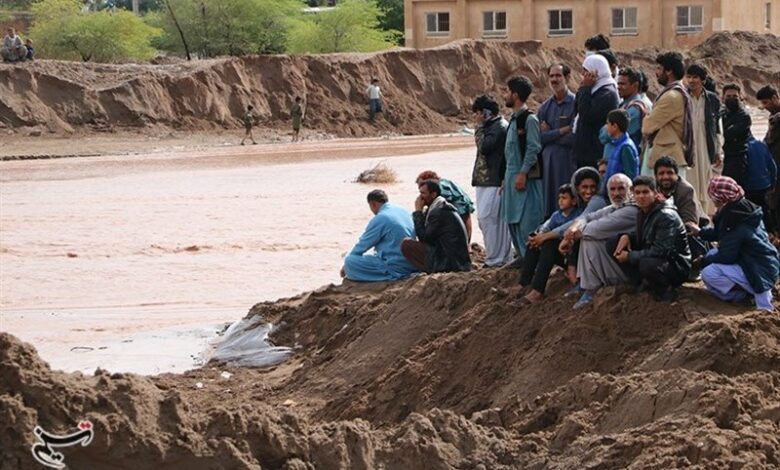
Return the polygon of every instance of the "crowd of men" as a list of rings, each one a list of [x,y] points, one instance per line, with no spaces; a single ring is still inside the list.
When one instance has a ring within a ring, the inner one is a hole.
[[[4,62],[20,62],[28,60],[33,60],[34,56],[34,47],[31,39],[23,40],[16,32],[15,28],[8,28],[7,33],[3,38],[2,47],[0,47],[0,55]]]
[[[519,76],[508,79],[503,104],[512,110],[508,120],[500,114],[500,102],[488,95],[478,96],[471,107],[478,125],[475,135],[477,154],[471,181],[476,190],[477,222],[484,236],[487,267],[513,266],[520,270],[518,295],[512,304],[525,305],[543,301],[549,276],[556,265],[561,267],[572,286],[565,296],[576,296],[575,310],[591,303],[597,291],[606,286],[626,285],[652,294],[658,301],[673,301],[682,283],[702,281],[708,291],[724,301],[753,301],[757,308],[773,311],[772,290],[780,272],[778,253],[769,236],[780,228],[780,191],[776,191],[780,158],[780,94],[769,84],[758,91],[755,97],[770,114],[769,129],[762,142],[751,135],[751,117],[745,109],[740,85],[724,84],[719,95],[703,64],[687,64],[677,51],[657,55],[655,76],[662,89],[653,102],[647,97],[648,78],[641,70],[620,66],[603,34],[587,40],[581,82],[576,92],[569,89],[571,70],[567,64],[553,64],[547,69],[551,94],[534,114],[526,104],[534,89],[529,78]],[[473,204],[463,189],[431,172],[423,172],[417,180],[419,193],[413,214],[389,202],[383,190],[369,192],[368,203],[375,216],[346,261],[341,275],[356,281],[392,281],[420,272],[468,271],[471,267],[469,248]]]

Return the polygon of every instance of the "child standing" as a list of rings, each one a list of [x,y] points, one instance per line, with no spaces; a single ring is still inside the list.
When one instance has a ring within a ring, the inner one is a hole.
[[[607,132],[612,140],[613,149],[608,158],[606,175],[602,181],[606,182],[615,174],[622,173],[629,177],[632,181],[639,173],[640,164],[637,148],[633,141],[626,132],[628,128],[630,119],[626,110],[619,109],[608,112],[607,119]]]

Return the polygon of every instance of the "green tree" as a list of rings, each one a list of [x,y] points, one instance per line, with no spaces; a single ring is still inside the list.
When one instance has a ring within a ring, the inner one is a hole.
[[[404,31],[404,0],[377,0],[378,5],[385,15],[380,20],[380,26],[383,30],[400,32]],[[403,45],[403,34],[396,34],[397,44]]]
[[[346,0],[338,3],[334,9],[308,15],[295,23],[289,33],[288,50],[293,53],[369,52],[390,48],[394,45],[396,39],[400,32],[396,31],[383,31],[380,27],[380,20],[383,16],[383,12],[374,0]]]
[[[147,23],[162,28],[165,33],[156,44],[164,50],[176,53],[184,53],[186,48],[202,57],[212,57],[220,55],[240,55],[262,53],[279,53],[285,50],[286,34],[291,20],[300,15],[302,6],[299,0],[164,0],[164,8],[147,16]]]
[[[33,22],[30,33],[36,44],[36,56],[68,60],[107,62],[126,60],[145,60],[153,57],[157,51],[150,44],[154,37],[160,34],[160,31],[144,23],[141,19],[129,12],[121,10],[112,13],[108,11],[94,12],[82,12],[80,0],[38,0],[33,5]]]

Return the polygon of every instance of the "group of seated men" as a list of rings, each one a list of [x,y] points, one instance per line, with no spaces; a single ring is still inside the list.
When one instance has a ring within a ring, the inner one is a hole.
[[[0,49],[0,54],[4,62],[19,62],[27,60],[33,60],[34,54],[34,49],[32,40],[28,38],[25,42],[16,32],[14,28],[8,28],[7,33],[3,39],[2,46]]]
[[[416,272],[434,273],[439,272],[468,271],[472,268],[469,251],[470,227],[470,215],[474,208],[470,197],[455,183],[438,177],[435,172],[427,171],[420,174],[417,179],[419,194],[415,202],[415,211],[410,215],[407,210],[390,202],[386,193],[378,189],[368,193],[367,200],[370,210],[374,215],[357,243],[345,259],[341,275],[349,280],[367,282],[400,280]]]
[[[529,237],[527,255],[521,266],[520,285],[526,292],[514,302],[515,306],[537,303],[543,299],[547,282],[554,266],[561,266],[574,287],[564,296],[580,295],[573,308],[581,308],[591,302],[596,291],[605,286],[629,285],[638,292],[647,291],[658,301],[672,301],[683,282],[701,280],[711,293],[724,301],[741,301],[751,295],[757,308],[772,311],[772,289],[780,274],[780,261],[763,225],[761,208],[746,198],[744,190],[730,177],[717,176],[709,183],[708,194],[717,210],[712,224],[701,211],[692,186],[679,176],[674,158],[662,157],[654,164],[655,177],[639,175],[632,180],[622,173],[611,176],[606,185],[606,198],[598,191],[601,176],[596,168],[584,167],[576,171],[571,182],[558,190],[558,210]],[[402,279],[416,272],[434,273],[471,270],[467,229],[458,208],[443,197],[439,178],[418,181],[419,193],[413,214],[389,201],[384,190],[372,190],[367,197],[369,207],[375,215],[352,251],[345,259],[342,276],[354,281],[390,281]]]

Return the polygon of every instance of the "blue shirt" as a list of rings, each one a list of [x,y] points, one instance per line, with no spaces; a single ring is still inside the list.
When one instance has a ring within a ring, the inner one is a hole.
[[[373,247],[378,257],[384,261],[390,271],[399,275],[407,275],[416,271],[408,262],[401,252],[401,243],[404,238],[415,238],[415,233],[413,221],[410,213],[405,209],[388,202],[382,205],[379,211],[371,220],[357,243],[349,254],[361,256]]]

